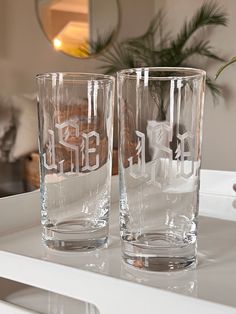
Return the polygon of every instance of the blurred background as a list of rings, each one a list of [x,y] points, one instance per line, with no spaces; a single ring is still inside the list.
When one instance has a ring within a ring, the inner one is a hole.
[[[36,93],[35,75],[39,73],[60,71],[98,72],[103,73],[109,70],[108,65],[114,65],[114,69],[125,68],[125,64],[120,61],[125,56],[115,50],[124,40],[138,38],[150,29],[150,23],[156,21],[155,27],[159,27],[160,35],[167,34],[165,45],[178,35],[183,27],[185,21],[191,22],[203,3],[210,3],[211,7],[222,14],[227,22],[200,28],[197,34],[191,37],[192,44],[198,40],[208,42],[206,48],[212,52],[220,58],[204,56],[204,53],[191,55],[183,65],[202,68],[206,70],[213,83],[215,75],[220,66],[236,54],[235,32],[236,28],[236,0],[221,0],[208,2],[200,0],[111,0],[23,0],[19,1],[11,0],[0,0],[0,155],[0,196],[17,193],[35,188],[34,179],[37,175],[34,161],[37,160],[37,126]],[[235,141],[236,129],[236,85],[235,81],[236,73],[236,64],[225,70],[217,80],[222,96],[213,96],[208,88],[205,101],[202,168],[232,171],[236,171],[236,145]],[[150,60],[147,65],[157,66]],[[157,21],[158,17],[161,21],[161,28]],[[156,36],[154,41],[160,40]]]

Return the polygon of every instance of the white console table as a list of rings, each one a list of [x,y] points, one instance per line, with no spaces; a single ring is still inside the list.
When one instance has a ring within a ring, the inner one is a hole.
[[[110,239],[108,248],[86,253],[66,253],[49,250],[42,245],[39,216],[40,212],[39,203],[39,192],[37,191],[0,199],[0,277],[12,280],[59,294],[65,296],[95,304],[101,314],[150,314],[158,313],[167,314],[199,313],[216,314],[236,313],[236,192],[233,191],[232,186],[236,181],[236,172],[229,172],[202,170],[201,180],[198,264],[196,269],[185,270],[168,273],[162,272],[156,273],[137,270],[124,264],[121,259],[118,226],[118,212],[117,177],[113,177],[113,204],[111,212]],[[0,313],[37,313],[34,311],[11,304],[3,299],[0,303]]]

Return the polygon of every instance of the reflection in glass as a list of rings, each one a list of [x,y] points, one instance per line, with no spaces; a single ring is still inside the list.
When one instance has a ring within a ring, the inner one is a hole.
[[[32,287],[28,287],[26,288],[20,289],[12,293],[8,294],[4,300],[8,303],[16,305],[18,307],[26,309],[31,313],[52,314],[70,314],[74,313],[85,314],[100,314],[100,312],[94,304],[86,302],[59,294],[53,292]]]
[[[53,314],[58,314],[56,313],[65,314],[73,313],[90,314],[98,314],[100,313],[95,305],[85,302],[78,300],[72,299],[62,295],[51,292],[48,292],[48,312],[46,313]]]
[[[106,249],[102,249],[89,252],[80,252],[78,258],[78,254],[69,253],[65,252],[59,252],[55,250],[49,250],[45,247],[43,259],[52,262],[71,266],[94,272],[96,272],[104,274],[108,274],[109,272],[109,266],[108,253]]]
[[[194,297],[198,297],[197,280],[197,273],[195,269],[188,269],[180,271],[172,272],[150,272],[137,269],[126,264],[122,263],[121,266],[121,274],[122,278],[139,283],[150,286],[184,295]]]
[[[55,49],[72,56],[85,58],[100,52],[112,41],[117,30],[119,16],[117,0],[36,0],[36,10],[43,30],[48,38],[52,43]]]

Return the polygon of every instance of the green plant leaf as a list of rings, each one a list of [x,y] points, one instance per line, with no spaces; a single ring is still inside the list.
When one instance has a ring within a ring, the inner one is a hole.
[[[211,78],[207,76],[206,79],[206,84],[212,95],[215,100],[218,96],[221,96],[221,93],[220,86],[214,82]]]
[[[215,79],[219,78],[218,77],[225,68],[227,68],[227,67],[235,62],[236,62],[236,56],[234,57],[225,64],[219,68],[219,69],[216,74]]]
[[[137,66],[137,64],[134,58],[125,47],[123,44],[113,44],[110,50],[105,53],[100,59],[102,61],[106,64],[100,67],[100,68],[104,70],[106,74],[113,74],[118,71],[122,69],[129,68],[133,68]]]
[[[226,26],[227,24],[227,17],[225,12],[218,6],[216,2],[211,1],[203,4],[190,21],[191,22],[185,22],[177,37],[174,41],[172,41],[171,45],[175,50],[180,51],[193,34],[198,30],[203,27],[211,25],[219,25]]]
[[[178,65],[183,63],[184,62],[190,57],[194,55],[198,55],[202,56],[219,61],[224,61],[224,59],[216,54],[213,50],[213,48],[209,45],[209,41],[200,41],[188,48],[185,48],[182,53],[178,56]]]
[[[105,53],[100,59],[106,64],[101,67],[107,73],[111,74],[122,69],[128,68],[149,66],[158,67],[169,67],[192,66],[190,62],[191,56],[195,55],[217,61],[224,61],[222,57],[218,55],[214,49],[210,44],[209,40],[196,40],[195,33],[204,27],[213,26],[215,27],[227,25],[227,16],[223,9],[214,1],[208,1],[199,8],[190,21],[186,21],[176,37],[172,38],[166,26],[165,15],[161,9],[150,23],[146,31],[141,36],[124,40],[112,46],[110,50]],[[209,89],[214,97],[220,94],[220,87],[208,78],[206,82]]]
[[[115,31],[113,30],[110,31],[106,33],[102,34],[97,33],[95,41],[91,41],[88,43],[91,50],[91,53],[89,54],[97,54],[102,51],[106,49],[108,45],[112,42],[112,38],[113,38]]]

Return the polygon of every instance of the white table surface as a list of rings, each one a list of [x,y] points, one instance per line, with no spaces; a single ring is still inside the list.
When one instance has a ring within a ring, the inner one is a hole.
[[[198,264],[196,269],[172,272],[153,273],[134,269],[124,264],[121,260],[118,225],[117,178],[113,178],[113,206],[111,211],[110,240],[108,248],[86,253],[66,253],[49,250],[42,245],[39,218],[39,195],[38,191],[0,199],[0,209],[2,218],[0,222],[0,258],[1,262],[0,276],[28,284],[37,287],[96,304],[101,314],[112,313],[155,313],[159,307],[161,313],[182,313],[187,310],[191,313],[198,313],[202,311],[206,313],[236,313],[236,195],[232,188],[233,183],[236,182],[236,172],[227,172],[203,170],[201,176],[200,210]]]

